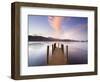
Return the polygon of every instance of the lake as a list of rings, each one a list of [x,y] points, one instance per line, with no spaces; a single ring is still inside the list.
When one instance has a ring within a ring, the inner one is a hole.
[[[28,45],[29,46],[28,51],[28,66],[46,66],[47,64],[47,47],[49,44],[50,48],[50,52],[49,53],[51,58],[52,52],[52,44],[56,42],[36,42],[32,41],[34,42],[29,42]],[[68,46],[68,52],[69,64],[67,65],[78,64],[87,64],[88,62],[88,42],[58,42],[56,43],[63,44],[64,44],[64,53],[66,58],[66,49],[65,51],[67,44]]]

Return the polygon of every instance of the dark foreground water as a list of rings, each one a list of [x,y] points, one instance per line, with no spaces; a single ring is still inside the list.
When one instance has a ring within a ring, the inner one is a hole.
[[[49,54],[51,54],[52,50],[51,52],[52,48],[52,44],[56,42],[29,42],[28,57],[28,66],[43,66],[47,65],[47,45],[51,46],[50,47],[50,51]],[[68,46],[68,50],[69,64],[87,64],[88,62],[87,58],[88,60],[88,48],[87,44],[89,43],[85,42],[59,42],[59,44],[64,44],[65,47],[66,47],[67,44]],[[66,58],[66,49],[67,48],[64,48],[65,50],[64,49],[65,56]]]

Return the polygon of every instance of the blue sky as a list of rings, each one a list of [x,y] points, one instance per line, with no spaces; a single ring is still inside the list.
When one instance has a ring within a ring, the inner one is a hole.
[[[87,40],[88,28],[88,18],[84,17],[71,17],[65,16],[67,17],[63,17],[63,20],[62,18],[60,25],[61,23],[60,28],[61,31],[59,37],[56,37],[59,38],[64,39],[68,39],[83,40]],[[55,31],[50,24],[50,22],[48,20],[48,16],[29,15],[28,18],[28,23],[29,35],[39,35],[47,37],[54,37],[56,38],[54,35],[54,31]],[[53,15],[52,17],[54,17]]]

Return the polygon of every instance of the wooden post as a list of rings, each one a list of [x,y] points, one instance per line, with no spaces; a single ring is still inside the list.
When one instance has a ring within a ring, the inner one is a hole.
[[[49,46],[47,46],[47,65],[49,62]]]
[[[56,47],[56,43],[54,43],[54,51]]]
[[[52,43],[52,55],[54,50],[54,45]]]
[[[63,53],[64,53],[64,46],[65,45],[61,44],[61,48]]]
[[[68,55],[68,44],[66,47],[66,59],[67,57],[66,61],[67,59],[66,63],[68,64],[69,62],[68,58],[69,60]]]

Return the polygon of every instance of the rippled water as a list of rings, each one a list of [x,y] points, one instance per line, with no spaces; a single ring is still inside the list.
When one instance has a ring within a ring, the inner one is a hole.
[[[43,66],[47,65],[47,47],[49,44],[50,48],[50,52],[49,53],[51,57],[52,50],[51,52],[52,48],[52,44],[56,42],[29,42],[28,58],[28,66]],[[65,58],[66,56],[66,45],[68,45],[68,52],[69,64],[87,64],[88,62],[87,58],[88,56],[88,49],[87,42],[59,42],[59,44],[64,44],[64,48]]]

